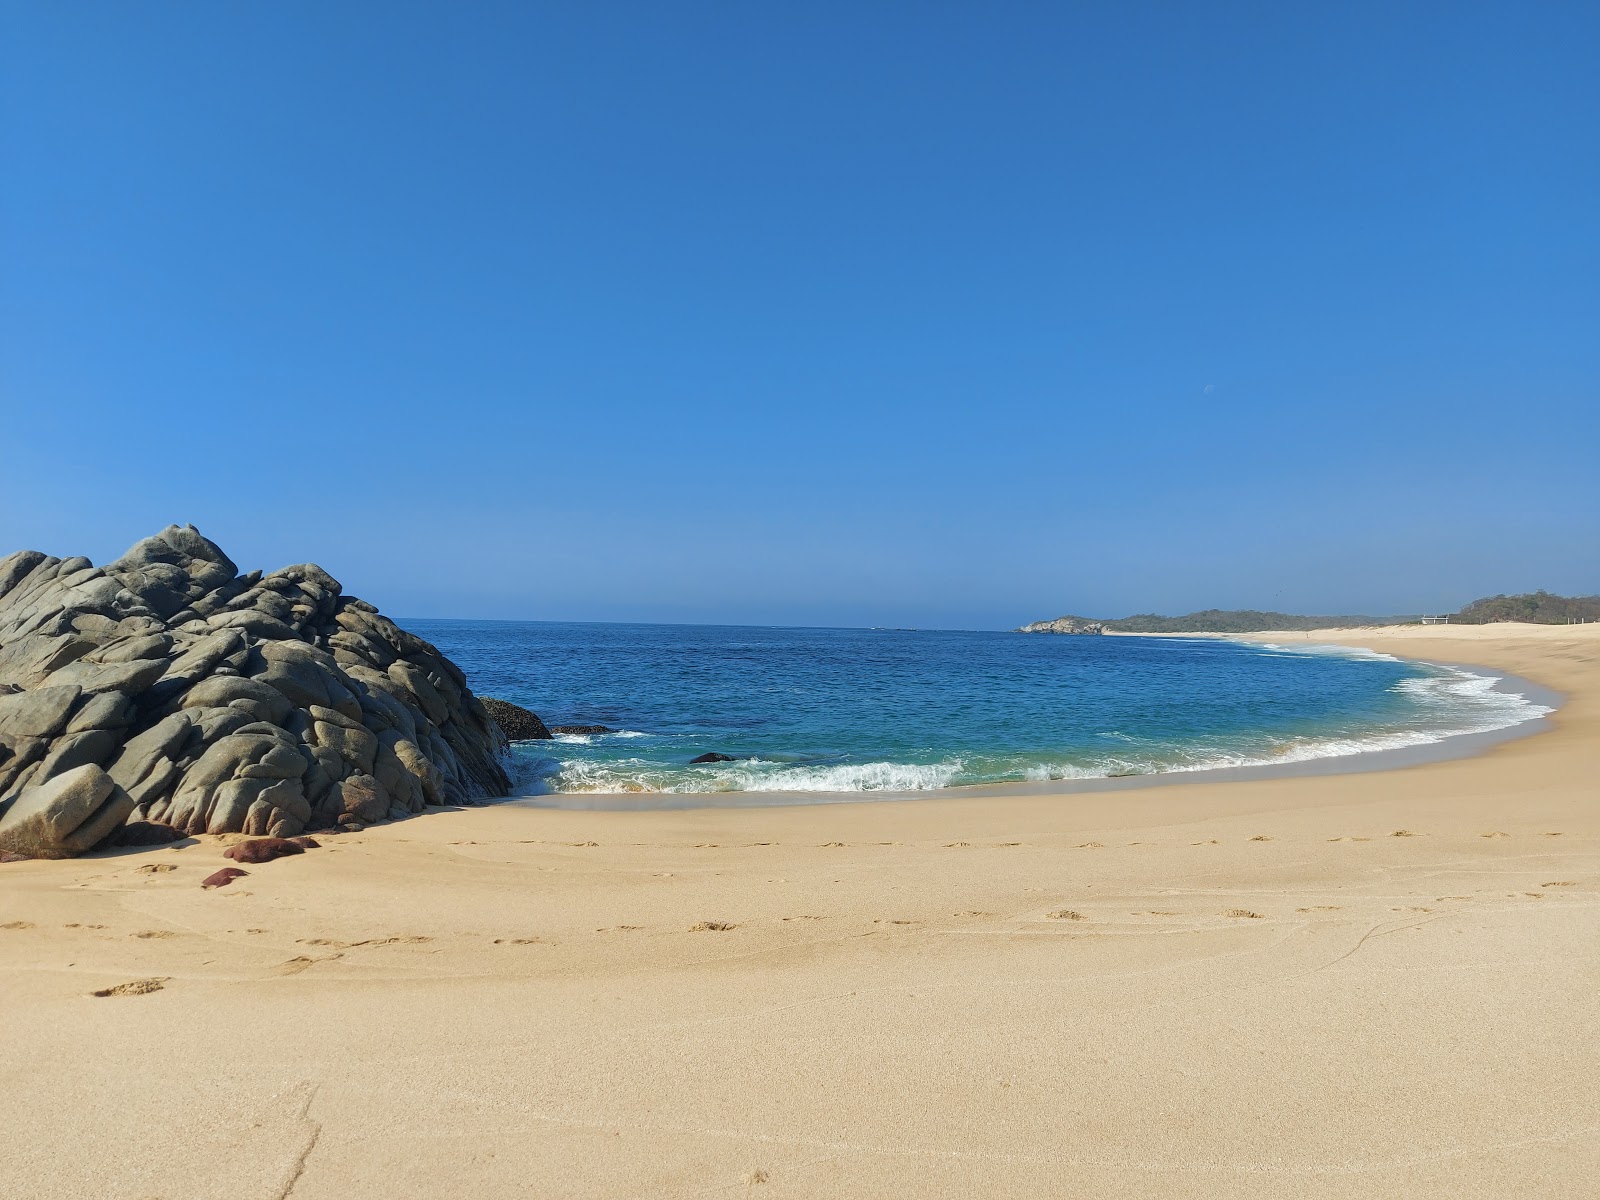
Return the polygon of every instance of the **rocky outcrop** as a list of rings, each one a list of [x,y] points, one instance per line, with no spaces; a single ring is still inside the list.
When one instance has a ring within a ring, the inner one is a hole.
[[[510,741],[541,740],[552,740],[552,733],[535,713],[509,702],[483,696],[481,703]]]
[[[0,847],[38,856],[80,853],[117,835],[124,823],[156,823],[186,834],[238,832],[287,838],[312,829],[409,815],[429,805],[465,804],[505,794],[511,786],[503,765],[506,737],[468,687],[462,671],[428,643],[396,626],[314,564],[241,574],[229,557],[192,527],[171,526],[105,567],[26,550],[0,559]]]
[[[1108,631],[1104,623],[1086,618],[1071,616],[1064,616],[1053,620],[1034,622],[1020,627],[1016,632],[1033,633],[1082,635],[1103,635]]]

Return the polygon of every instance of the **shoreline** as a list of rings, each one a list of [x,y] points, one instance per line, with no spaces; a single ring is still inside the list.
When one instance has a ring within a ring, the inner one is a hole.
[[[940,798],[1072,794],[1131,790],[1206,782],[1238,782],[1259,779],[1355,774],[1403,769],[1480,755],[1503,743],[1540,735],[1554,728],[1551,719],[1566,702],[1566,695],[1537,681],[1488,665],[1395,655],[1412,663],[1472,673],[1489,672],[1498,676],[1491,690],[1520,696],[1552,711],[1496,729],[1455,733],[1411,746],[1375,748],[1273,763],[1255,763],[1096,777],[1071,777],[958,784],[929,789],[829,791],[615,792],[547,792],[512,795],[491,802],[497,805],[566,811],[635,812],[699,809],[804,807],[810,805],[919,802]],[[1118,634],[1111,636],[1222,640],[1251,645],[1272,645],[1256,637],[1284,638],[1290,634]],[[1360,634],[1364,629],[1308,631],[1307,638],[1319,633]],[[1321,640],[1313,644],[1353,644]]]
[[[974,797],[947,789],[924,800],[628,812],[498,806],[448,811],[326,838],[321,849],[256,867],[227,889],[201,889],[232,837],[0,867],[0,1000],[11,1047],[0,1061],[0,1120],[9,1132],[0,1192],[52,1200],[210,1195],[411,1200],[450,1194],[588,1196],[1095,1195],[1416,1200],[1586,1194],[1600,1168],[1600,1050],[1592,1036],[1600,953],[1600,626],[1354,641],[1522,676],[1567,697],[1545,733],[1411,768],[1227,781],[1191,776],[1173,786]],[[148,993],[95,996],[143,980]]]

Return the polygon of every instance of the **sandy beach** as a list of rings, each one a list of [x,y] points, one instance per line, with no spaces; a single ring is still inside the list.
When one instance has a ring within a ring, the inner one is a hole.
[[[1209,782],[1114,792],[656,812],[573,812],[509,806],[442,812],[323,839],[322,849],[256,867],[227,889],[202,890],[230,838],[0,866],[0,1196],[196,1200],[200,1198],[797,1196],[1560,1197],[1594,1194],[1600,1145],[1600,627],[1494,625],[1258,635],[1345,644],[1514,672],[1566,696],[1548,731],[1466,758],[1377,773]]]

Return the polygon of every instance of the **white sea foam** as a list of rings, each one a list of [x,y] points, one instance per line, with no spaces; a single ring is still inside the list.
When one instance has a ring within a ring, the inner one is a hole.
[[[554,733],[551,740],[560,743],[579,745],[590,745],[607,739],[621,739],[642,738],[652,736],[645,732],[629,730],[613,730],[603,734]]]
[[[1239,644],[1260,648],[1281,656],[1291,656],[1336,657],[1372,661],[1397,662],[1402,660],[1393,655],[1365,648],[1334,644],[1312,643],[1287,645],[1279,643],[1246,641],[1241,640]]]
[[[961,759],[926,765],[887,762],[817,765],[794,765],[755,760],[709,765],[686,773],[634,758],[604,763],[577,759],[559,765],[559,774],[542,778],[562,792],[605,793],[653,792],[676,793],[739,792],[789,792],[923,791],[947,788],[963,768]]]

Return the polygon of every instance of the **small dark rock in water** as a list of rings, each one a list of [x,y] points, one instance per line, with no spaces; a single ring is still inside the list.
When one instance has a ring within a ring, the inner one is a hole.
[[[132,821],[122,826],[109,840],[108,845],[126,847],[138,847],[160,845],[183,839],[186,835],[170,826],[148,821]]]
[[[520,706],[502,700],[480,696],[481,703],[504,733],[509,741],[550,740],[553,734],[536,714]]]
[[[553,734],[576,735],[593,735],[610,733],[614,731],[603,725],[565,725],[552,727],[549,731]]]
[[[305,853],[305,847],[300,841],[281,838],[261,838],[237,844],[224,851],[224,857],[243,863],[260,864],[268,862],[279,857]]]
[[[691,765],[700,764],[725,762],[738,761],[734,756],[711,752],[699,756],[690,760]]]
[[[222,868],[207,877],[200,885],[204,888],[209,889],[227,886],[237,878],[247,876],[249,872],[236,868]]]

